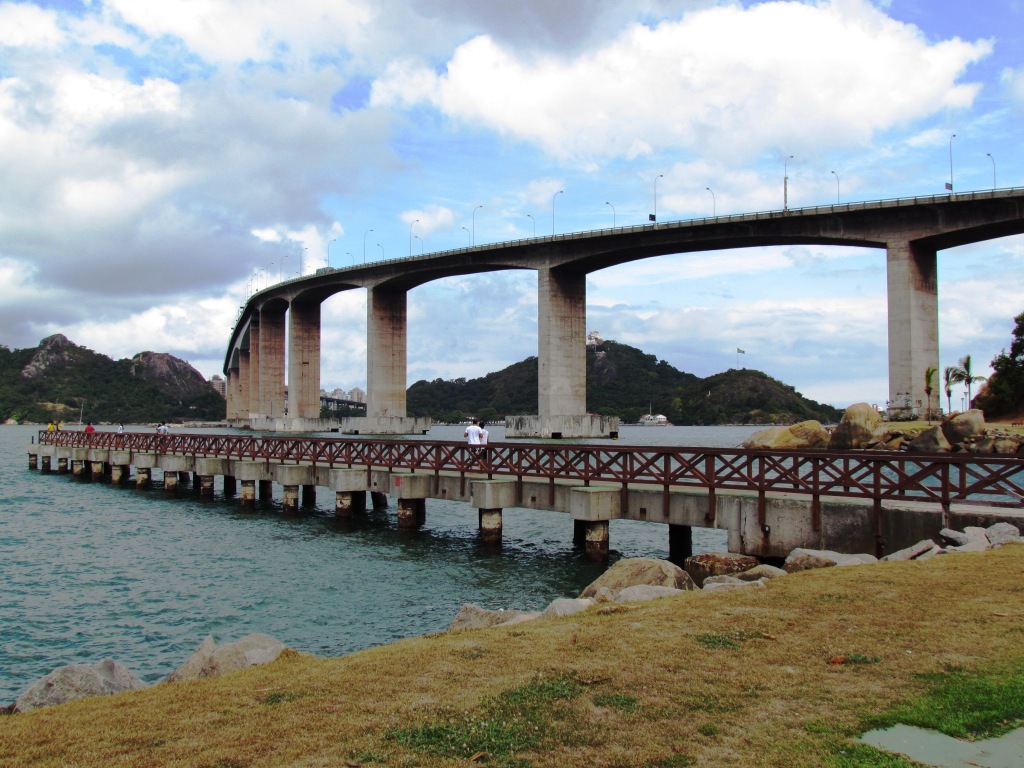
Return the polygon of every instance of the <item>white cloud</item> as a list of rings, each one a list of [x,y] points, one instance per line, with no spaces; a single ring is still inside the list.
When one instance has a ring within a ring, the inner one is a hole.
[[[522,56],[483,34],[458,47],[443,74],[406,65],[387,73],[374,84],[374,104],[406,106],[427,100],[447,115],[534,142],[558,158],[631,157],[650,148],[682,147],[716,158],[752,158],[769,147],[864,144],[877,132],[947,109],[969,107],[980,86],[956,82],[968,66],[993,50],[989,41],[969,43],[956,39],[930,44],[917,29],[893,20],[864,0],[836,0],[830,3],[767,2],[745,9],[735,5],[710,8],[652,28],[635,24],[606,46],[568,60],[554,56]]]
[[[50,49],[57,47],[64,40],[64,34],[59,27],[56,13],[33,5],[22,3],[0,3],[0,46],[23,47]]]

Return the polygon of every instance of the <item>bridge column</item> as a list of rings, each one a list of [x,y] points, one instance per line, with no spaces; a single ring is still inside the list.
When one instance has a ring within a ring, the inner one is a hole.
[[[403,290],[386,290],[373,288],[368,291],[367,398],[367,417],[404,417],[406,413],[407,339],[407,293]]]
[[[430,491],[431,475],[419,474],[393,473],[390,478],[391,494],[397,498],[397,526],[399,530],[414,530],[420,528],[425,522],[425,501]]]
[[[291,303],[289,314],[288,363],[288,415],[292,418],[315,419],[320,416],[320,340],[321,306],[319,302],[296,302]]]
[[[238,367],[233,367],[226,370],[226,384],[225,388],[226,408],[226,419],[231,420],[241,418],[238,403],[239,399],[238,386]]]
[[[283,486],[283,509],[285,513],[296,513],[299,509],[299,486],[309,485],[312,480],[311,467],[296,465],[278,465],[273,468],[274,479]]]
[[[261,402],[260,387],[260,315],[258,310],[254,310],[250,316],[248,333],[249,351],[249,397],[251,413],[262,413],[260,406]],[[245,414],[248,419],[249,414]]]
[[[586,557],[595,561],[606,561],[609,556],[609,520],[621,518],[621,492],[619,488],[595,486],[588,487],[575,487],[570,490],[570,511],[574,524],[574,542],[579,543],[581,537]]]
[[[250,399],[251,371],[249,363],[250,359],[249,350],[245,349],[240,349],[239,354],[238,396],[237,403],[237,408],[241,419],[248,419],[252,406]]]
[[[478,508],[479,535],[482,543],[500,546],[502,542],[503,508],[515,506],[517,502],[517,481],[511,480],[472,480],[470,486],[470,503]]]
[[[889,359],[889,395],[888,412],[890,417],[908,416],[915,411],[923,417],[929,403],[924,391],[926,369],[933,366],[939,372],[937,272],[936,250],[916,242],[903,240],[887,242],[888,351]],[[933,385],[935,393],[940,391],[941,382],[937,373]]]
[[[257,411],[271,417],[283,417],[285,406],[285,305],[281,303],[261,308],[259,330],[259,391],[260,401]]]
[[[348,519],[355,513],[363,513],[366,508],[366,472],[360,469],[348,468],[330,470],[330,486],[335,492],[335,517],[342,519]]]

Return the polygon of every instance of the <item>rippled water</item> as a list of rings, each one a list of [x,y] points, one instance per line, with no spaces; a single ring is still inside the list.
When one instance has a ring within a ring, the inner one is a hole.
[[[0,703],[11,700],[33,682],[58,666],[116,658],[149,682],[157,680],[181,664],[208,634],[227,641],[255,631],[264,632],[301,651],[328,657],[444,628],[465,601],[491,608],[540,609],[556,597],[573,596],[603,571],[573,548],[571,520],[564,514],[522,509],[505,510],[502,549],[482,548],[477,541],[477,511],[467,504],[428,499],[426,526],[420,531],[398,534],[393,508],[342,524],[333,518],[333,494],[320,488],[317,507],[298,516],[281,515],[281,488],[254,512],[241,512],[236,499],[200,499],[187,488],[170,494],[158,487],[147,491],[76,481],[69,476],[28,471],[26,449],[37,427],[0,427],[0,562],[4,576],[0,599]],[[624,428],[621,443],[736,446],[752,428],[667,428]],[[668,555],[666,526],[628,521],[612,521],[610,535],[612,557]],[[725,533],[696,529],[693,548],[700,552],[724,547]],[[461,439],[461,428],[439,427],[427,436],[433,439]],[[500,428],[492,431],[492,441],[501,439]]]

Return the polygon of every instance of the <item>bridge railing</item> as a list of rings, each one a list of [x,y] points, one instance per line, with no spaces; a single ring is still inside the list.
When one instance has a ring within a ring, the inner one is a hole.
[[[84,447],[286,463],[310,463],[332,467],[379,467],[413,472],[514,478],[518,480],[546,480],[552,500],[556,481],[616,486],[621,489],[650,487],[661,489],[666,512],[670,490],[692,488],[714,495],[718,491],[756,492],[762,519],[766,493],[785,493],[812,497],[815,515],[819,498],[828,496],[873,501],[877,510],[884,500],[917,501],[939,504],[947,513],[952,502],[1024,507],[1024,457],[968,454],[936,454],[871,451],[775,451],[719,448],[504,442],[491,444],[482,449],[450,441],[185,434],[52,432],[40,431],[39,444]]]

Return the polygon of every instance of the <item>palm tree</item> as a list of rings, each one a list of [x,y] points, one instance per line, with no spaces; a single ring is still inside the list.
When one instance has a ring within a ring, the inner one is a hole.
[[[933,366],[929,366],[926,370],[925,375],[925,382],[924,391],[926,395],[925,419],[930,422],[932,418],[933,411],[931,403],[931,397],[934,390],[934,382],[937,372],[937,368]]]
[[[955,366],[947,366],[944,370],[944,375],[943,382],[947,398],[947,411],[952,414],[951,398],[953,385],[963,380],[960,378],[961,370]]]
[[[985,381],[987,377],[981,376],[976,376],[972,375],[971,366],[971,356],[966,354],[959,362],[959,369],[963,376],[959,380],[964,383],[967,389],[967,404],[969,409],[971,406],[972,396],[971,391],[972,383]]]

